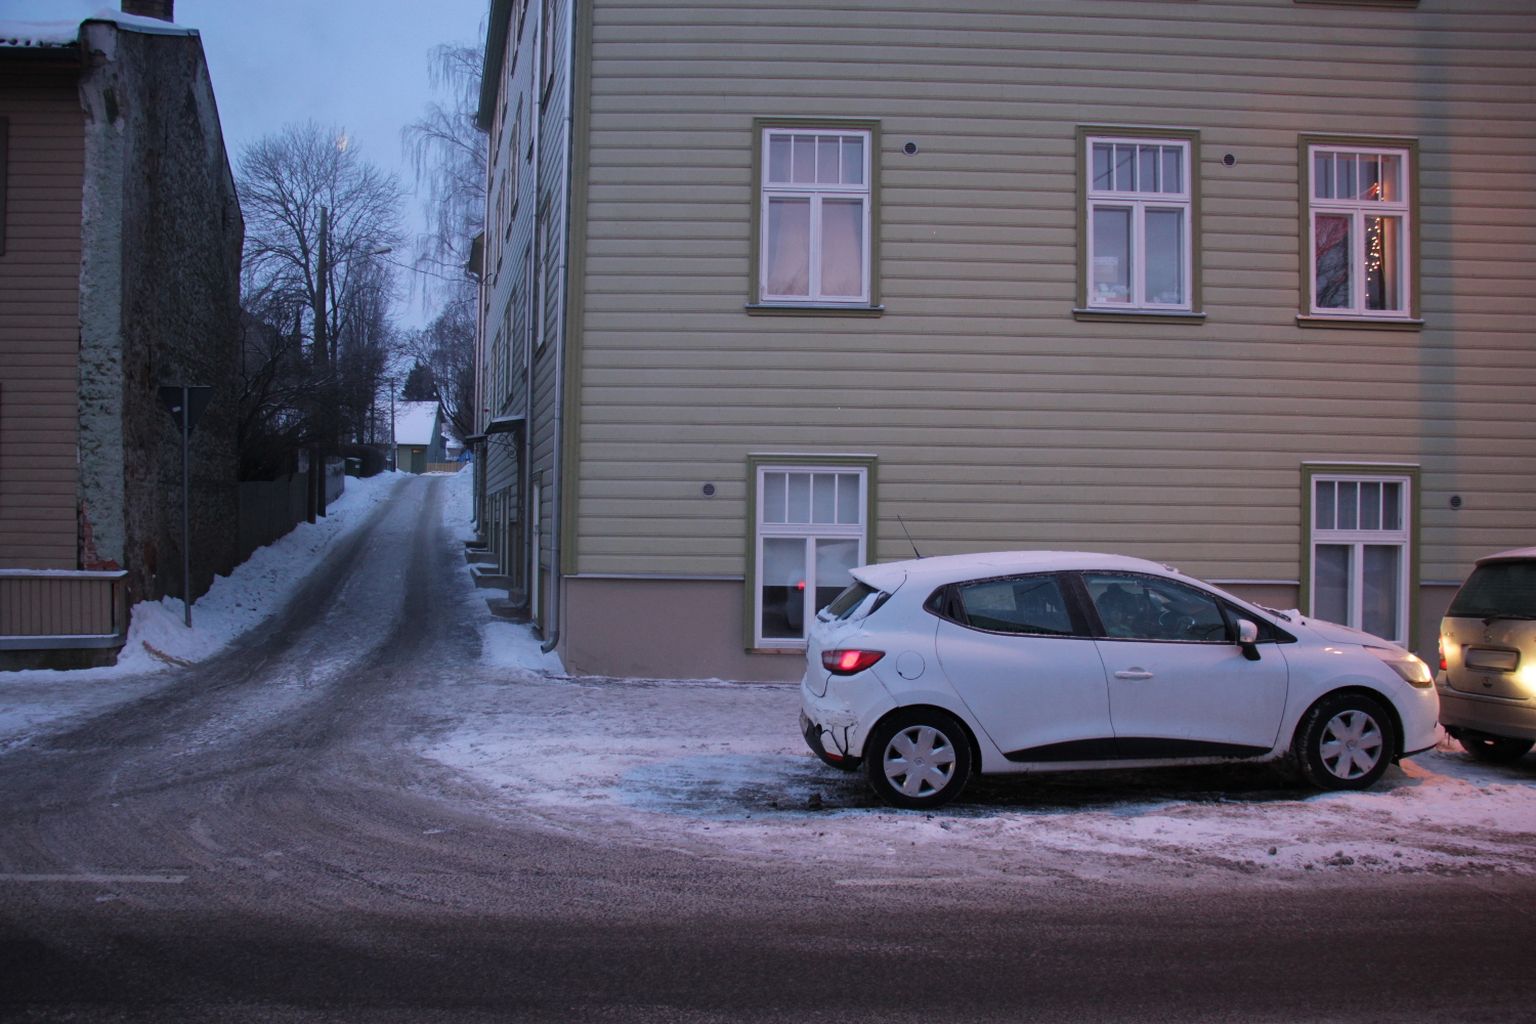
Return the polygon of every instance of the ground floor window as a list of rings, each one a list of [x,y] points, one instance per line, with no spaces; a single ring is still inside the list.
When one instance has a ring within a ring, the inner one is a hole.
[[[1400,644],[1408,643],[1411,525],[1413,478],[1409,475],[1363,475],[1314,471],[1311,477],[1310,613],[1319,618],[1345,624]]]
[[[869,497],[869,466],[862,464],[819,462],[812,464],[754,462],[755,505],[752,576],[754,583],[752,643],[753,647],[802,647],[814,615],[851,582],[850,569],[867,562],[867,532]]]

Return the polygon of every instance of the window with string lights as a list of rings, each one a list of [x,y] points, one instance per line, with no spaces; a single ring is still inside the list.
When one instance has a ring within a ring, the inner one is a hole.
[[[1309,254],[1306,311],[1313,317],[1392,321],[1414,319],[1416,306],[1413,195],[1416,148],[1409,142],[1380,143],[1308,140],[1303,145],[1306,214],[1305,233]]]

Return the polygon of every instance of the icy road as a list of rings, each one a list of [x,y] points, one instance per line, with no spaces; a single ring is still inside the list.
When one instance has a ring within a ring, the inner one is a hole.
[[[179,636],[180,607],[142,608],[123,670],[0,677],[0,1018],[28,1021],[1287,1021],[1530,1020],[1536,991],[1527,963],[1536,933],[1536,756],[1503,770],[1475,765],[1452,744],[1406,763],[1369,794],[1315,795],[1257,769],[1051,777],[974,785],[959,805],[931,816],[876,807],[859,780],[820,766],[795,735],[796,690],[790,686],[565,678],[523,629],[489,621],[457,548],[467,522],[466,474],[360,486],[325,524],[303,528],[220,584],[195,608],[202,630]]]

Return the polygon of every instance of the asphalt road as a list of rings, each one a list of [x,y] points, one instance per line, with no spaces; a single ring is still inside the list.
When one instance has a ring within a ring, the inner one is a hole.
[[[461,566],[440,524],[433,478],[415,479],[334,552],[279,620],[217,660],[188,670],[153,696],[0,756],[0,1021],[895,1021],[1530,1021],[1536,1018],[1536,891],[1523,877],[1383,877],[1317,886],[1140,888],[1062,878],[913,880],[899,861],[854,887],[795,859],[753,860],[526,823],[493,794],[414,754],[414,742],[453,719],[452,677],[475,673],[476,633],[454,609]]]

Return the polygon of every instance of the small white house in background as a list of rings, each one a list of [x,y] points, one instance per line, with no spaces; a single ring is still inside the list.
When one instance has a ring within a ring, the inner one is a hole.
[[[395,451],[394,467],[402,471],[416,473],[426,472],[430,463],[446,462],[441,406],[436,401],[395,402],[393,443]]]

